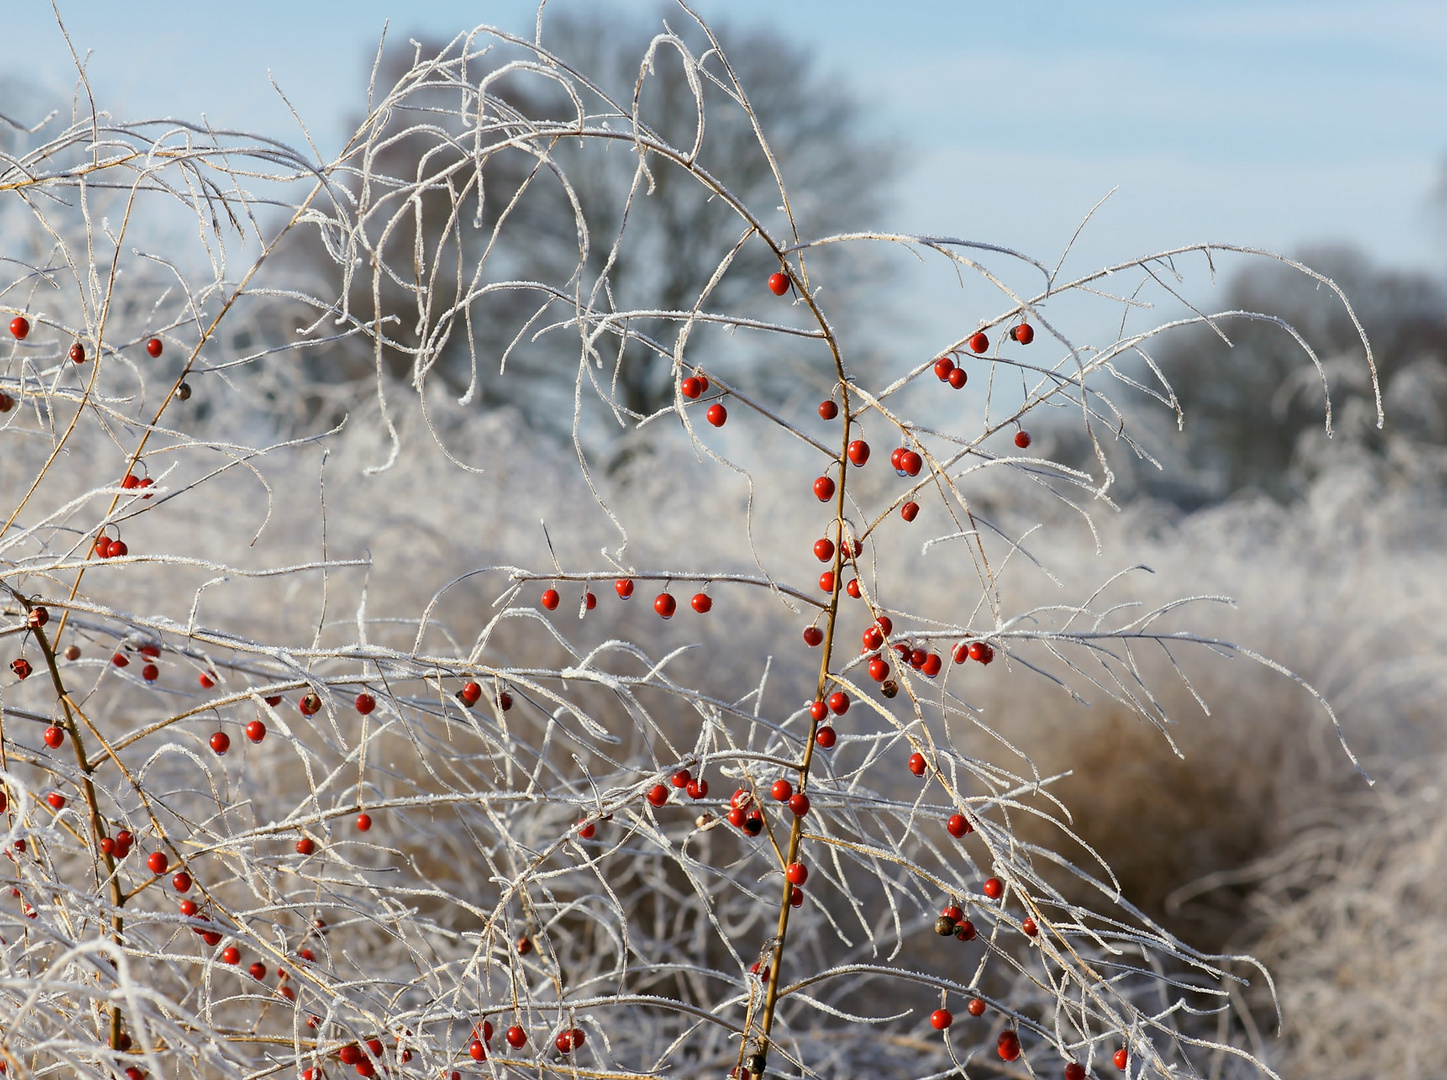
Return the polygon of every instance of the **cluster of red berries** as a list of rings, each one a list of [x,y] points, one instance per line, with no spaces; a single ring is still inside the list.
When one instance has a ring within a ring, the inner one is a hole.
[[[24,316],[17,315],[10,323],[9,328],[12,336],[18,340],[22,340],[29,336],[31,328],[30,321]],[[71,347],[68,354],[70,360],[78,364],[84,362],[86,358],[84,346],[77,341]],[[149,355],[154,358],[160,356],[163,350],[163,344],[159,338],[152,337],[146,343],[145,348]]]
[[[951,655],[956,663],[962,664],[969,660],[973,660],[983,665],[987,665],[992,662],[994,655],[994,650],[991,645],[983,641],[966,642],[958,643]]]
[[[122,539],[109,537],[102,531],[94,542],[94,552],[101,559],[117,558],[128,554],[128,547]]]
[[[457,697],[465,707],[472,708],[482,697],[482,686],[475,681],[467,681],[457,692]],[[494,703],[500,711],[507,711],[511,709],[514,700],[509,692],[504,690],[498,693],[494,699]],[[366,711],[375,706],[375,701],[371,699],[371,695],[362,695],[371,701],[371,705]],[[361,712],[361,698],[358,707]]]
[[[963,367],[959,367],[950,356],[942,356],[934,362],[934,371],[939,381],[948,383],[953,389],[959,390],[963,388],[968,380],[968,376]]]
[[[665,620],[671,619],[677,610],[677,600],[666,590],[656,597],[653,606],[658,615]],[[694,611],[700,614],[708,613],[712,607],[712,598],[705,592],[698,592],[693,595],[690,601],[690,605]],[[626,578],[615,581],[615,590],[619,598],[626,601],[631,598],[634,592],[634,583],[631,579]],[[547,607],[547,598],[545,593],[544,602]]]
[[[683,397],[692,400],[697,400],[710,389],[710,383],[706,375],[701,372],[696,373],[680,380],[679,389]],[[707,408],[706,419],[713,427],[721,427],[727,422],[727,410],[721,401],[716,401]]]
[[[763,815],[756,802],[753,793],[745,789],[737,789],[731,798],[727,820],[734,826],[752,837],[756,837],[763,831],[764,825]]]
[[[688,769],[680,769],[671,776],[670,781],[673,787],[683,789],[691,799],[698,800],[707,797],[709,786],[706,779],[693,777]],[[646,796],[648,802],[657,809],[667,803],[669,796],[668,786],[660,783],[650,788]],[[586,826],[587,832],[580,831],[586,838],[592,835],[592,827],[591,823]]]

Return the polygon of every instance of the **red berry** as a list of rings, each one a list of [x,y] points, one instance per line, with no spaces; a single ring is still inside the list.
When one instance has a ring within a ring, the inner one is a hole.
[[[481,1041],[474,1039],[469,1046],[469,1053],[472,1058],[477,1061],[485,1060],[486,1056],[486,1049]]]
[[[956,904],[951,903],[941,910],[941,916],[955,922],[960,922],[963,918],[963,910]]]
[[[372,819],[368,813],[359,813],[355,821],[356,827],[359,831],[364,832],[369,831],[372,826]]]
[[[495,702],[500,711],[506,712],[510,710],[513,704],[513,699],[509,692],[505,691],[501,691],[496,697]]]
[[[691,598],[690,605],[697,613],[702,614],[708,613],[711,609],[712,605],[712,599],[705,593],[701,592],[696,594]]]
[[[169,859],[165,852],[159,851],[154,851],[147,858],[147,865],[153,874],[160,875],[165,873],[169,866]]]
[[[789,808],[797,818],[806,816],[810,808],[810,801],[805,793],[801,792],[797,792],[788,799],[788,804]]]
[[[821,538],[816,540],[813,546],[813,551],[817,560],[821,562],[826,562],[832,560],[835,550],[835,546],[833,542],[826,538]]]
[[[949,374],[948,381],[951,387],[957,390],[963,388],[966,384],[968,380],[968,376],[966,372],[963,368],[956,368]]]
[[[746,815],[743,826],[743,831],[754,838],[762,832],[764,825],[764,821],[762,816],[756,809]]]
[[[862,633],[862,642],[866,649],[873,651],[879,649],[883,643],[883,636],[877,624],[872,624]]]
[[[374,710],[376,703],[375,698],[369,693],[363,692],[358,695],[355,700],[355,705],[356,709],[360,714],[365,715],[369,714]]]
[[[527,1041],[527,1036],[525,1031],[519,1026],[513,1026],[508,1029],[505,1036],[509,1045],[515,1049],[523,1047]]]
[[[981,999],[977,997],[971,999],[967,1004],[967,1010],[971,1016],[976,1017],[982,1016],[986,1009],[986,1003]]]
[[[264,700],[267,705],[273,707],[280,705],[283,699],[281,695],[276,695],[272,696],[267,696]]]
[[[307,857],[315,852],[315,843],[310,837],[303,837],[295,843],[295,850],[300,854]]]
[[[42,627],[48,623],[49,619],[48,611],[44,606],[36,605],[27,613],[27,623],[30,627],[35,628]]]
[[[822,643],[824,635],[822,631],[816,626],[811,625],[803,630],[803,636],[804,640],[809,647],[816,647]]]
[[[819,587],[823,592],[832,593],[835,585],[835,573],[831,570],[822,573],[818,580]]]
[[[322,704],[321,699],[314,693],[308,693],[299,700],[298,707],[299,711],[305,716],[311,716],[320,711]]]
[[[772,785],[770,791],[771,797],[775,800],[781,802],[787,802],[791,797],[793,793],[792,784],[786,779],[778,779]]]
[[[229,946],[221,952],[221,960],[228,965],[235,965],[239,963],[240,957],[239,949],[233,946]]]
[[[710,381],[707,376],[700,372],[696,376],[699,382],[702,392],[706,393],[710,386]]]
[[[1012,336],[1020,345],[1028,345],[1033,341],[1034,335],[1033,328],[1027,323],[1023,322],[1012,330]]]
[[[923,462],[922,456],[912,450],[904,450],[899,457],[899,466],[897,470],[911,476],[917,476],[921,470]]]
[[[916,752],[911,755],[908,762],[909,770],[917,777],[924,775],[928,764],[922,754]]]
[[[595,824],[586,820],[579,823],[577,831],[580,837],[584,839],[591,839],[595,834]]]
[[[965,816],[957,813],[951,816],[947,822],[947,831],[956,838],[961,838],[973,831],[973,827]]]
[[[8,412],[14,407],[15,401],[11,396],[3,392],[0,392],[0,413]]]
[[[677,788],[686,788],[692,777],[688,769],[681,769],[673,774],[671,778],[672,785]]]
[[[515,949],[518,955],[528,955],[532,950],[533,946],[531,940],[526,936],[520,936],[515,942]]]
[[[633,595],[634,585],[631,579],[620,579],[615,582],[615,590],[620,599],[625,600],[629,599]]]
[[[260,981],[264,980],[267,973],[267,969],[265,965],[259,962],[254,962],[249,966],[248,973],[253,979]]]
[[[655,807],[661,807],[668,801],[668,790],[666,786],[662,784],[657,784],[651,788],[647,794],[647,799],[650,804]]]
[[[850,703],[847,695],[841,691],[835,691],[828,697],[828,704],[831,711],[836,715],[841,715],[847,712]]]
[[[198,680],[201,686],[208,689],[214,687],[215,683],[215,679],[211,673],[201,672]]]
[[[56,749],[60,747],[64,740],[64,731],[56,726],[51,726],[44,730],[43,736],[44,742],[52,749]]]
[[[791,887],[790,891],[789,902],[790,906],[794,908],[801,907],[804,899],[804,894],[798,887]]]
[[[246,725],[245,732],[247,739],[254,743],[259,743],[263,741],[267,732],[266,725],[260,719],[251,721]]]
[[[826,502],[833,497],[836,489],[834,481],[829,476],[820,476],[814,482],[813,489],[816,496],[821,502]]]
[[[669,593],[665,592],[658,595],[654,602],[655,611],[665,620],[670,619],[676,611],[676,601]]]
[[[727,422],[727,411],[723,404],[717,402],[710,406],[706,413],[706,419],[712,426],[721,427]]]
[[[942,669],[943,660],[937,653],[932,652],[928,654],[920,668],[921,672],[928,678],[933,678],[937,676]]]
[[[595,595],[590,591],[586,591],[583,598],[585,610],[592,610],[596,607],[597,599]]]
[[[768,285],[770,289],[775,295],[782,296],[788,291],[790,285],[790,281],[787,275],[782,272],[776,272],[768,278]]]
[[[970,644],[968,652],[971,659],[975,660],[983,665],[987,665],[993,660],[994,650],[988,643],[976,641]]]
[[[820,403],[818,410],[820,417],[826,421],[831,420],[837,417],[839,410],[838,405],[831,399]]]
[[[854,440],[847,446],[847,455],[851,463],[858,467],[865,465],[869,457],[870,450],[868,444],[862,440]]]
[[[151,357],[155,358],[161,356],[163,349],[163,344],[161,340],[153,337],[146,342],[146,350]]]
[[[989,340],[987,336],[983,331],[979,331],[970,338],[968,344],[970,349],[977,354],[985,353],[989,346]]]
[[[27,678],[32,672],[32,668],[28,660],[22,657],[16,659],[11,663],[11,667],[18,679],[23,680]]]
[[[907,501],[901,507],[900,513],[902,518],[907,522],[912,522],[917,516],[919,512],[919,505],[913,501]]]
[[[846,593],[852,598],[857,599],[861,598],[862,591],[857,578],[852,578],[847,583],[845,589]]]
[[[822,749],[827,750],[831,749],[836,744],[837,738],[835,730],[829,726],[822,726],[818,728],[815,736],[816,742]]]
[[[689,780],[685,788],[686,792],[691,799],[698,800],[707,797],[709,787],[706,779],[697,778]]]
[[[582,1046],[585,1040],[585,1033],[580,1029],[574,1028],[558,1034],[555,1040],[555,1045],[559,1051],[566,1054]]]
[[[735,791],[731,797],[730,804],[733,808],[745,809],[753,802],[753,795],[749,790],[741,788]]]
[[[184,894],[189,891],[193,883],[192,879],[188,873],[183,871],[177,873],[172,880],[172,884],[176,891]]]
[[[543,607],[550,611],[554,610],[558,607],[560,600],[559,594],[555,589],[549,588],[543,592],[540,599]]]
[[[941,1008],[932,1013],[930,1019],[931,1025],[937,1030],[943,1030],[947,1029],[951,1026],[953,1019],[952,1013],[946,1009]]]
[[[1127,1068],[1128,1060],[1128,1052],[1126,1048],[1121,1048],[1116,1051],[1113,1056],[1113,1061],[1117,1069],[1123,1071]]]
[[[806,883],[808,876],[808,871],[806,866],[800,862],[795,862],[790,864],[786,869],[786,877],[789,882],[796,886],[802,886]]]
[[[58,811],[64,808],[66,804],[66,797],[62,794],[58,792],[51,792],[46,797],[47,803],[54,809]]]
[[[1022,923],[1021,929],[1027,936],[1032,937],[1037,936],[1039,932],[1038,927],[1032,918],[1027,917]]]
[[[1025,449],[1029,447],[1032,441],[1031,437],[1027,431],[1021,430],[1015,434],[1014,439],[1015,444],[1018,448]]]
[[[10,330],[13,336],[17,339],[24,339],[28,334],[30,330],[30,322],[23,316],[17,316],[10,322]]]
[[[85,363],[86,358],[86,354],[84,346],[80,343],[76,341],[70,348],[68,355],[70,360],[77,364]]]
[[[731,824],[738,828],[743,829],[746,818],[745,812],[741,808],[734,807],[728,813],[727,818]]]
[[[211,748],[218,756],[226,754],[230,747],[230,737],[223,731],[217,731],[211,735],[209,742]]]
[[[828,714],[828,708],[822,700],[815,700],[810,704],[809,709],[812,719],[816,721],[821,721],[825,719]]]
[[[1018,1036],[1013,1030],[1008,1029],[1000,1033],[997,1042],[997,1051],[1002,1059],[1006,1061],[1014,1061],[1020,1057],[1020,1044]]]
[[[962,664],[966,662],[969,658],[969,645],[963,642],[956,645],[952,652],[952,656],[955,663]]]
[[[975,939],[977,935],[976,929],[970,920],[966,919],[959,922],[956,928],[955,935],[959,941],[971,941]]]
[[[695,377],[690,376],[683,379],[680,384],[680,391],[683,396],[690,399],[696,399],[702,394],[703,390],[701,382]]]
[[[877,682],[883,682],[888,676],[890,672],[890,667],[888,663],[881,658],[876,657],[868,663],[868,672],[871,678]]]
[[[149,682],[153,682],[157,680],[159,676],[159,670],[157,665],[153,663],[148,663],[143,666],[142,673],[143,679]]]
[[[474,681],[469,681],[459,690],[457,695],[459,699],[466,707],[470,708],[475,705],[482,695],[482,687]]]
[[[990,877],[983,883],[982,890],[987,897],[993,900],[997,900],[1002,896],[1004,889],[1003,883],[997,877]]]
[[[106,558],[117,558],[125,556],[128,552],[128,548],[125,542],[117,539],[110,541]]]
[[[1085,1080],[1086,1076],[1086,1071],[1084,1067],[1077,1062],[1068,1062],[1064,1069],[1064,1080]]]
[[[954,361],[948,357],[942,357],[937,359],[934,365],[934,371],[937,377],[941,381],[948,381],[951,372],[955,369]]]

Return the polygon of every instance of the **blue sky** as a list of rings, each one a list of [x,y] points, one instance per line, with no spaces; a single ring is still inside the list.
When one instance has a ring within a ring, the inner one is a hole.
[[[1086,210],[1113,187],[1119,189],[1083,241],[1081,259],[1099,262],[1196,241],[1224,241],[1289,251],[1323,239],[1353,243],[1384,265],[1447,269],[1447,233],[1430,202],[1447,150],[1447,4],[1406,0],[1197,0],[1189,4],[1117,0],[1109,4],[1038,0],[1004,2],[697,0],[704,17],[767,26],[812,45],[823,68],[842,74],[913,147],[889,228],[963,236],[1017,247],[1052,262]],[[294,140],[296,128],[266,81],[270,71],[326,146],[341,137],[341,119],[360,101],[369,57],[389,16],[393,34],[449,35],[482,21],[525,31],[536,9],[532,0],[288,2],[256,0],[250,3],[72,0],[60,8],[77,49],[91,48],[90,73],[102,104],[123,116],[204,114],[219,126],[249,127]],[[73,76],[48,2],[8,0],[6,74],[68,90]],[[658,5],[635,0],[618,7],[654,11]],[[582,5],[586,0],[551,0],[553,9]]]

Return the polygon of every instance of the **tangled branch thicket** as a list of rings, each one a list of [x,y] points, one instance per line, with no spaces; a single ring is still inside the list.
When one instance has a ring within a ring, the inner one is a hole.
[[[1111,390],[1180,413],[1149,352],[1171,326],[1269,318],[1240,310],[1146,323],[1189,266],[1205,274],[1225,248],[1183,247],[1078,276],[987,244],[918,235],[798,236],[783,174],[777,207],[744,206],[707,168],[706,96],[750,118],[749,99],[708,30],[682,7],[688,32],[659,31],[630,98],[613,96],[534,41],[483,28],[416,62],[395,87],[374,86],[367,118],[336,159],[198,125],[118,122],[80,95],[70,123],[11,124],[0,179],[0,305],[16,322],[2,375],[5,635],[15,676],[4,686],[0,762],[12,901],[0,907],[0,1057],[14,1076],[576,1075],[1061,1075],[1255,1075],[1240,988],[1266,985],[1253,960],[1198,951],[1131,903],[1053,793],[1064,773],[1046,773],[980,702],[1024,685],[1109,705],[1171,737],[1170,702],[1204,706],[1190,679],[1233,657],[1289,674],[1249,649],[1184,628],[1209,597],[1153,598],[1134,567],[1089,590],[1054,578],[1028,523],[1111,508],[1107,444],[1146,454]],[[864,379],[830,317],[821,252],[883,245],[914,253],[958,277],[971,315],[954,341]],[[661,175],[706,188],[710,211],[736,218],[736,242],[686,310],[637,310],[609,277]],[[492,379],[525,362],[572,390],[574,447],[557,453],[503,412],[481,414],[435,390],[431,364],[449,338],[477,339],[480,320],[512,344],[472,361]],[[574,216],[578,265],[561,281],[522,277],[502,238],[532,203]],[[740,252],[763,247],[780,265],[772,319],[715,310],[709,298]],[[564,170],[625,159],[634,173],[616,232],[597,236]],[[699,105],[693,144],[669,143],[640,104],[661,65],[682,69]],[[677,378],[671,407],[640,416],[614,395],[620,372],[642,355],[666,357]],[[1064,467],[1030,444],[1025,425],[1052,410],[1072,418],[1097,452],[1094,472]],[[808,359],[799,394],[780,402],[745,390],[747,372],[787,345]],[[289,273],[287,244],[316,234],[338,265],[337,290]],[[594,434],[609,427],[659,448],[616,477],[594,461]],[[1121,334],[1105,346],[1072,339],[1073,303],[1118,309]],[[309,368],[361,352],[375,363],[367,388],[307,382]],[[722,343],[706,372],[689,359],[703,338]],[[424,206],[447,207],[442,231],[423,229]],[[347,416],[327,430],[318,392]]]

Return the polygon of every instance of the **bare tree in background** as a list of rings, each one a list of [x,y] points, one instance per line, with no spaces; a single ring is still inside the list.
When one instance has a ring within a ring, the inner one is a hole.
[[[759,283],[779,268],[777,259],[689,174],[650,166],[642,177],[631,131],[621,131],[616,146],[560,138],[541,164],[533,154],[455,140],[469,110],[476,111],[478,82],[520,59],[503,47],[490,50],[464,82],[438,79],[389,117],[367,174],[354,177],[352,189],[452,170],[449,182],[427,188],[405,226],[371,237],[378,262],[426,265],[442,281],[486,252],[491,278],[564,282],[612,310],[688,312],[706,296],[711,309],[763,313]],[[753,114],[727,107],[728,90],[706,80],[692,87],[675,50],[649,47],[661,23],[596,10],[544,16],[543,43],[577,69],[597,73],[595,82],[616,102],[632,103],[643,55],[651,72],[640,90],[639,113],[666,142],[697,146],[697,162],[739,197],[782,218],[773,166],[759,145],[753,123],[768,131],[779,168],[808,198],[791,207],[800,235],[810,237],[857,227],[877,212],[894,170],[889,146],[866,135],[863,110],[837,82],[815,72],[805,51],[761,30],[717,30],[738,80],[748,88]],[[488,407],[515,406],[532,427],[565,436],[573,424],[572,377],[559,379],[559,367],[576,367],[576,358],[528,341],[538,322],[516,335],[518,305],[530,302],[505,291],[463,298],[441,334],[419,341],[419,282],[390,276],[374,297],[369,269],[358,266],[347,292],[352,318],[386,329],[382,360],[387,376],[418,382],[435,377],[452,393]],[[607,342],[614,416],[596,408],[579,422],[583,441],[608,448],[635,423],[672,403],[677,320],[633,319],[632,328],[659,344],[654,351]],[[488,89],[522,120],[575,115],[579,105],[520,70],[500,76]],[[787,347],[764,356],[734,353],[730,379],[775,401],[787,395],[794,381]],[[372,379],[377,361],[359,340],[316,355],[309,376],[322,385]],[[456,55],[464,43],[391,42],[379,57],[375,84],[392,85],[421,57]],[[344,267],[314,232],[286,263],[340,284]],[[836,261],[828,249],[815,258],[827,270],[835,302],[868,277],[868,261]],[[686,348],[688,362],[705,367],[733,345],[721,329],[693,327]],[[700,55],[710,47],[695,26],[671,26]],[[717,252],[738,245],[737,253],[719,281]],[[702,95],[708,125],[699,131],[695,92]],[[592,224],[586,236],[574,226],[577,216]],[[704,66],[724,77],[716,56]],[[441,150],[437,133],[455,136]],[[606,103],[580,103],[591,114]],[[628,454],[608,451],[615,465]]]
[[[1375,390],[1364,363],[1360,335],[1349,318],[1321,303],[1316,283],[1280,265],[1252,264],[1229,285],[1227,308],[1274,315],[1293,327],[1317,354],[1330,384],[1331,436],[1323,429],[1324,379],[1283,324],[1258,318],[1218,320],[1220,334],[1201,324],[1176,332],[1153,354],[1185,412],[1182,430],[1162,431],[1153,449],[1169,459],[1162,471],[1122,454],[1123,490],[1149,494],[1191,510],[1252,490],[1286,502],[1300,496],[1321,471],[1350,463],[1369,471],[1382,483],[1416,483],[1441,488],[1447,470],[1447,293],[1439,281],[1421,272],[1379,269],[1351,248],[1325,247],[1303,253],[1302,260],[1335,280],[1350,299],[1373,346],[1390,426],[1378,428]]]

